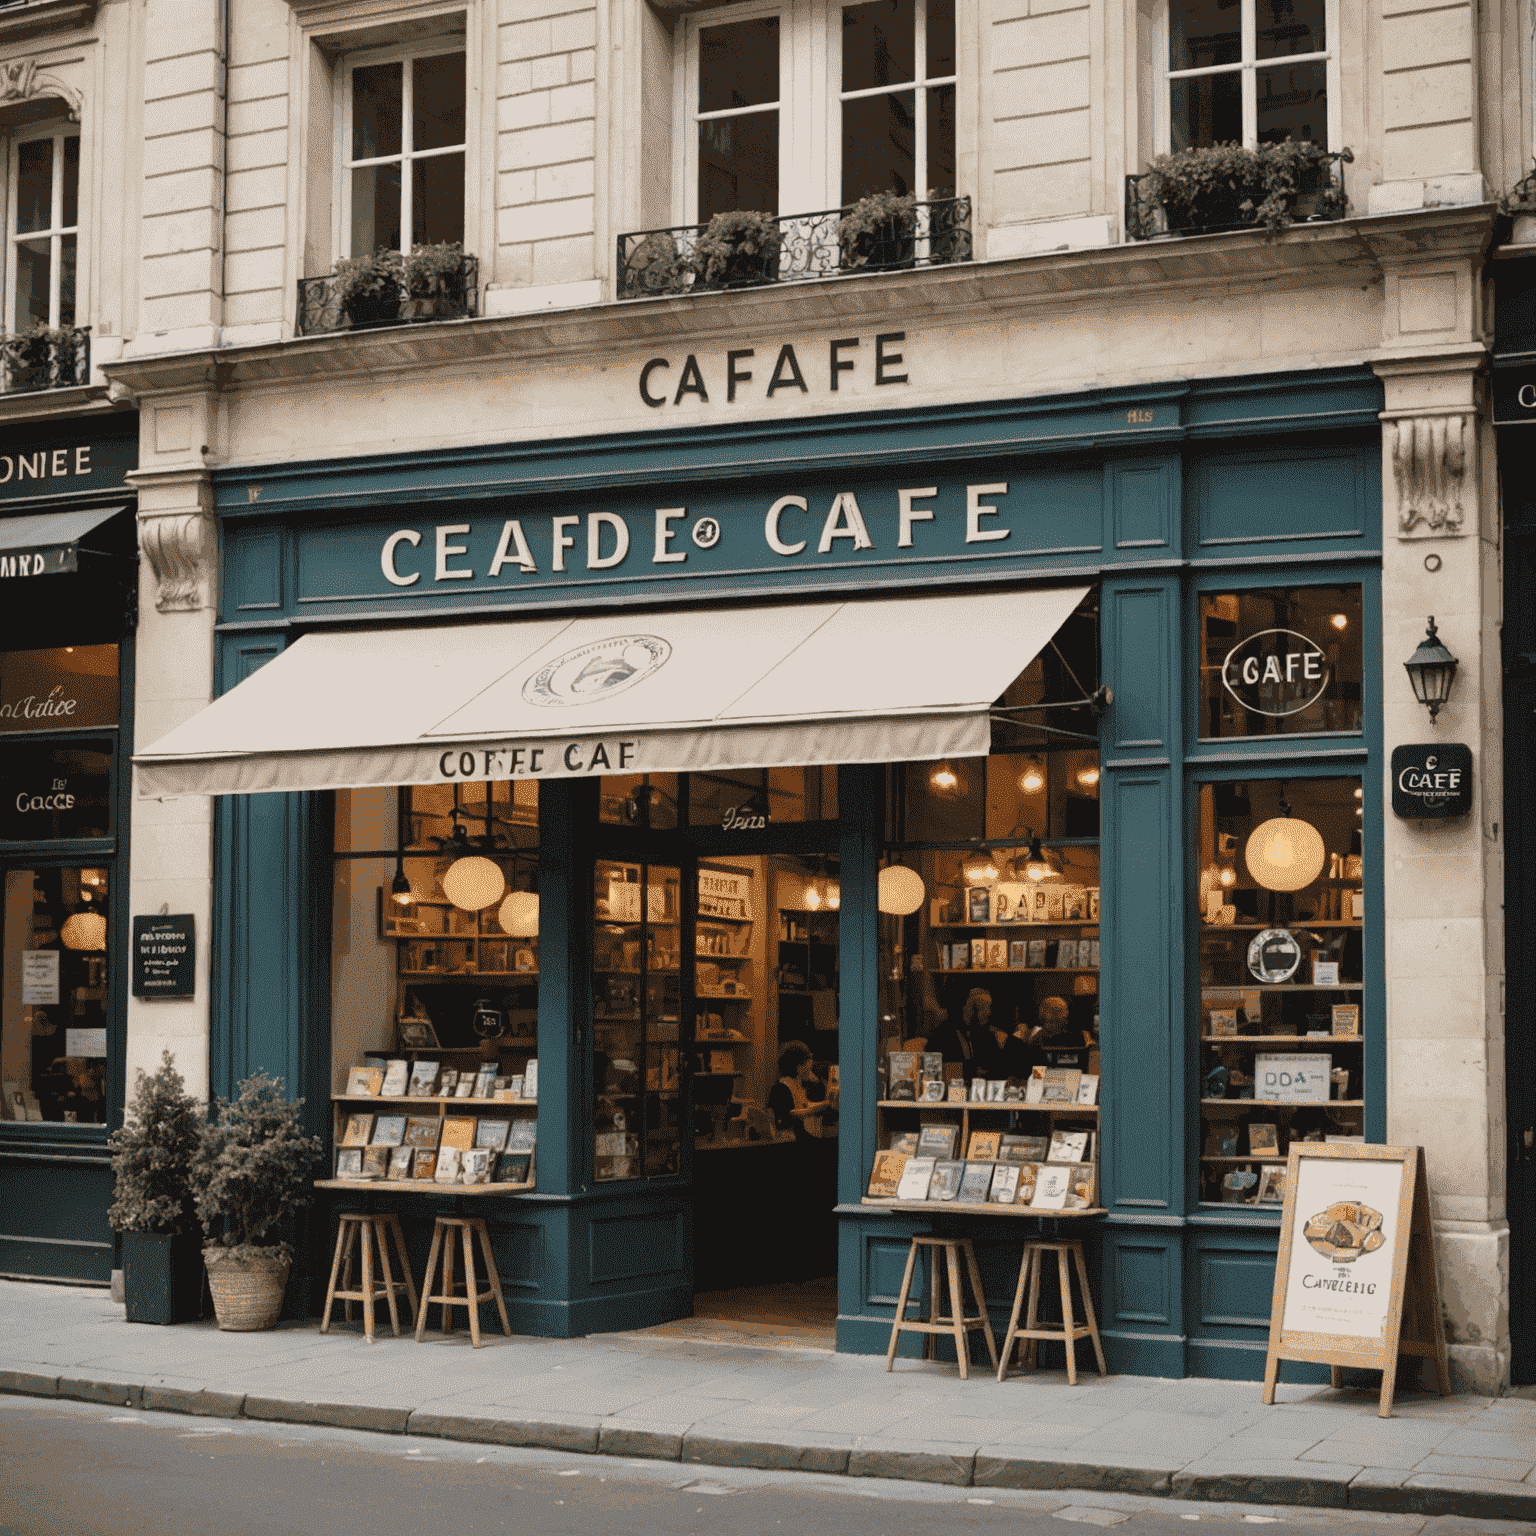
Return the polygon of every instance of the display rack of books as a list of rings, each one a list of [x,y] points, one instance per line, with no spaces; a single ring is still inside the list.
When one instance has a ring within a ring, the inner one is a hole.
[[[436,981],[478,977],[517,981],[534,981],[538,974],[538,941],[536,937],[513,937],[501,929],[496,904],[481,912],[465,911],[446,900],[414,898],[409,913],[403,913],[380,888],[381,935],[397,940],[397,974],[406,981]]]
[[[537,1060],[532,1058],[511,1080],[497,1074],[495,1060],[460,1069],[447,1065],[437,1056],[415,1053],[351,1067],[343,1093],[333,1095],[335,1177],[315,1181],[318,1187],[337,1189],[380,1185],[401,1193],[472,1195],[507,1194],[534,1189],[537,1118]]]
[[[1098,1188],[1098,1077],[1074,1069],[1035,1067],[1029,1078],[963,1081],[957,1066],[932,1053],[889,1052],[883,1092],[877,1107],[877,1148],[864,1204],[928,1214],[940,1208],[1000,1216],[1085,1217],[1103,1214]]]
[[[699,1070],[711,1076],[742,1077],[735,1047],[751,1045],[750,1012],[755,999],[753,962],[750,954],[753,925],[751,916],[705,915],[705,903],[717,907],[734,904],[735,898],[707,897],[703,888],[708,872],[701,870],[701,908],[696,927],[695,997],[697,1003],[694,1039],[699,1048]]]
[[[1207,1202],[1279,1205],[1283,1202],[1285,1165],[1293,1141],[1364,1141],[1361,926],[1358,916],[1280,921],[1230,920],[1237,914],[1228,906],[1228,920],[1201,920],[1199,1026],[1201,1115],[1200,1198]],[[1358,912],[1357,880],[1320,880],[1308,900],[1326,912]]]
[[[594,1178],[603,1182],[678,1171],[682,1100],[679,1065],[681,1002],[679,869],[602,860],[596,867],[593,990]]]
[[[804,1041],[818,1059],[836,1060],[837,1001],[839,984],[839,913],[835,910],[784,909],[779,910],[774,978],[775,982],[778,1042],[782,1046],[793,1040]]]

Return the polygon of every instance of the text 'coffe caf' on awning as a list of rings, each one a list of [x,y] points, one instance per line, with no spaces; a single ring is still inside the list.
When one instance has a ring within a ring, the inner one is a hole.
[[[299,791],[487,779],[538,778],[917,760],[987,754],[992,704],[1048,643],[1087,593],[1079,588],[785,604],[309,634],[135,759],[140,797]]]

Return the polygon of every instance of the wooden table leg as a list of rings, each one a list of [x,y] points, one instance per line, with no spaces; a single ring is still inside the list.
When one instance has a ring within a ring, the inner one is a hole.
[[[505,1304],[504,1296],[492,1249],[487,1223],[481,1219],[477,1224],[476,1228],[481,1240],[485,1264],[494,1302],[497,1308],[503,1328],[504,1336],[511,1337],[512,1332]]]
[[[1075,1344],[1075,1318],[1072,1304],[1070,1270],[1066,1247],[1057,1248],[1066,1353],[1066,1366],[1070,1385],[1076,1385]]]
[[[1030,1285],[1025,1328],[1026,1334],[1031,1334],[1038,1326],[1038,1316],[1040,1293],[1043,1282],[1043,1253],[1036,1246],[1030,1252]],[[1033,1370],[1038,1370],[1038,1339],[1028,1336],[1026,1353],[1028,1366]]]
[[[321,1334],[328,1332],[342,1261],[347,1222],[341,1220],[338,1227],[336,1247],[328,1284],[325,1309],[319,1330]]]
[[[465,1272],[466,1299],[473,1347],[478,1349],[481,1345],[479,1318],[479,1299],[480,1293],[474,1264],[473,1234],[470,1226],[467,1222],[460,1227],[462,1242]]]
[[[399,1315],[395,1284],[389,1253],[387,1228],[383,1218],[375,1218],[369,1222],[371,1235],[377,1245],[380,1271],[382,1275],[387,1306],[391,1321],[393,1335],[398,1338],[400,1334]]]
[[[411,1320],[414,1321],[418,1312],[418,1299],[399,1216],[392,1213],[386,1219],[390,1230],[393,1234],[395,1246],[401,1269],[404,1286],[410,1305]]]
[[[455,1287],[456,1253],[456,1230],[450,1227],[445,1229],[443,1261],[443,1281],[441,1311],[441,1332],[449,1335],[453,1330],[453,1314],[452,1303]]]
[[[443,1229],[438,1225],[434,1224],[427,1266],[424,1278],[420,1304],[417,1311],[417,1323],[415,1333],[415,1340],[421,1343],[428,1320],[428,1312],[433,1280],[439,1261]]]
[[[1005,1380],[1012,1361],[1020,1315],[1026,1288],[1026,1280],[1030,1266],[1030,1250],[1026,1248],[1022,1254],[1016,1288],[997,1373],[997,1378],[1000,1382]]]
[[[1086,1262],[1081,1243],[1074,1241],[1072,1246],[1081,1284],[1085,1314],[1101,1377],[1107,1375],[1107,1370],[1086,1268]]]
[[[955,1338],[961,1379],[968,1379],[969,1349],[969,1333],[965,1326],[962,1288],[960,1274],[959,1258],[956,1243],[946,1244],[944,1251],[950,1291],[951,1320]]]
[[[984,1325],[983,1331],[994,1370],[998,1367],[998,1352],[985,1301],[979,1267],[972,1242],[968,1239],[963,1243],[971,1285],[974,1293],[979,1315]]]
[[[365,1335],[369,1343],[375,1342],[374,1278],[371,1224],[365,1221],[361,1224],[362,1232],[361,1252],[362,1286],[362,1301]]]
[[[886,1357],[886,1371],[891,1372],[899,1341],[901,1324],[906,1320],[906,1310],[920,1245],[913,1241],[910,1245]]]

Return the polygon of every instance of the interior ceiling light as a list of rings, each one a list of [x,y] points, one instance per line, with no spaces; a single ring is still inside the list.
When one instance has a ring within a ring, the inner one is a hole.
[[[1000,873],[995,860],[987,849],[982,848],[966,856],[962,863],[962,876],[968,885],[981,885],[998,879]]]
[[[537,893],[525,891],[511,891],[501,904],[498,914],[498,920],[502,930],[511,936],[529,938],[539,936],[540,903]]]
[[[1245,848],[1245,862],[1256,883],[1264,889],[1279,892],[1291,892],[1303,889],[1318,878],[1326,862],[1326,850],[1320,833],[1312,825],[1289,814],[1289,806],[1282,802],[1282,815],[1263,822],[1250,836]]]
[[[1096,787],[1100,780],[1100,768],[1095,764],[1088,764],[1076,770],[1075,779],[1079,786],[1085,789],[1091,789]]]
[[[444,893],[455,906],[467,911],[479,911],[500,901],[506,889],[505,877],[499,865],[484,856],[471,854],[456,860],[443,875],[441,882]]]
[[[1021,872],[1025,880],[1038,883],[1056,880],[1061,878],[1059,870],[1055,867],[1051,857],[1042,850],[1039,837],[1032,835]]]
[[[890,915],[905,916],[919,910],[926,895],[925,884],[919,872],[898,863],[881,870],[878,879],[878,907],[880,912]]]
[[[1329,620],[1330,624],[1337,630],[1342,631],[1347,628],[1349,622],[1348,615],[1341,613],[1334,613]]]
[[[66,948],[78,951],[103,951],[106,947],[107,925],[104,915],[96,911],[84,911],[71,914],[62,925],[60,936]]]
[[[1030,758],[1018,781],[1019,788],[1023,793],[1032,795],[1040,793],[1045,787],[1045,774],[1043,765],[1038,758]]]
[[[940,763],[931,773],[929,780],[930,787],[936,794],[948,797],[962,793],[962,785],[959,775],[948,761]]]

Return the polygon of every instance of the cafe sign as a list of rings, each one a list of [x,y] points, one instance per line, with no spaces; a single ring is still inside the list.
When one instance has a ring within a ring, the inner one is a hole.
[[[1321,698],[1332,679],[1332,669],[1323,648],[1304,634],[1290,629],[1272,628],[1257,632],[1230,649],[1222,663],[1222,682],[1228,693],[1248,712],[1272,718],[1283,718],[1306,710]]]
[[[1468,815],[1472,808],[1472,753],[1468,746],[1456,742],[1399,746],[1391,753],[1392,809],[1397,816],[1409,819],[1440,819]]]

